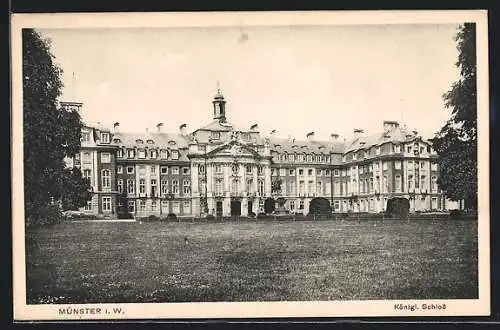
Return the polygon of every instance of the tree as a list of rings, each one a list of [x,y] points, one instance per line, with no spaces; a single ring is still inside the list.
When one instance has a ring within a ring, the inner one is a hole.
[[[321,218],[327,218],[331,217],[332,213],[330,202],[328,199],[321,197],[316,197],[311,200],[309,206],[309,215],[310,217]]]
[[[89,193],[81,193],[90,189],[87,181],[83,179],[79,170],[66,168],[65,158],[74,156],[80,149],[81,119],[79,113],[74,110],[67,110],[60,107],[58,101],[63,85],[60,77],[62,70],[53,62],[54,58],[50,51],[50,41],[42,39],[40,35],[32,29],[23,29],[23,102],[24,184],[26,221],[27,225],[36,225],[45,210],[55,201],[61,201],[64,207],[73,208],[84,205],[89,197]]]
[[[474,23],[465,23],[460,27],[455,39],[459,53],[456,65],[460,71],[460,79],[453,83],[450,90],[443,95],[446,109],[451,109],[451,117],[432,140],[433,147],[438,154],[439,173],[438,184],[441,190],[443,190],[448,198],[455,201],[465,201],[465,208],[477,209],[477,111],[476,60],[476,29]]]
[[[268,214],[272,213],[275,209],[275,200],[272,198],[270,197],[266,199],[264,203],[264,212]]]

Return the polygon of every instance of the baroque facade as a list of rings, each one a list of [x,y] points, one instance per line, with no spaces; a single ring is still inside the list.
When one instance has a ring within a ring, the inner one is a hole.
[[[113,217],[121,213],[128,213],[138,216],[175,214],[179,216],[201,216],[207,213],[222,216],[257,214],[264,211],[265,200],[271,198],[277,201],[281,209],[308,214],[310,200],[321,196],[329,200],[335,212],[383,212],[388,199],[394,197],[409,198],[411,211],[441,211],[447,209],[447,202],[437,184],[437,156],[430,144],[415,131],[408,131],[394,121],[384,121],[379,134],[367,135],[360,129],[354,129],[354,139],[341,141],[336,133],[327,141],[315,140],[313,131],[303,140],[277,138],[273,133],[267,136],[261,135],[256,124],[247,129],[235,126],[227,120],[224,96],[218,91],[213,100],[213,122],[188,134],[186,124],[181,125],[177,133],[163,132],[161,122],[157,126],[157,131],[140,134],[121,133],[117,122],[110,128],[99,125],[85,125],[82,129],[81,152],[69,161],[69,166],[78,166],[91,183],[93,194],[92,200],[81,210],[87,213]],[[82,103],[64,102],[62,106],[81,108]]]

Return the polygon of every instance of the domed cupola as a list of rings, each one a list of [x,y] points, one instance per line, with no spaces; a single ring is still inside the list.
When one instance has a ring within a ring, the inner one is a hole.
[[[217,83],[217,92],[214,97],[214,99],[212,102],[214,106],[214,119],[218,119],[218,120],[223,122],[226,120],[225,109],[225,105],[226,101],[224,100],[224,96],[223,96],[219,87],[219,83]]]

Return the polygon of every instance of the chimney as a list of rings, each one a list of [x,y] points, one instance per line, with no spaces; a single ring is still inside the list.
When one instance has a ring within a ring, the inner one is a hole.
[[[364,130],[362,129],[354,129],[354,138],[356,139],[360,138],[364,133]]]
[[[160,133],[161,133],[162,128],[164,124],[163,123],[159,123],[155,126],[157,127],[157,132]]]
[[[273,129],[270,133],[270,136],[273,137],[275,136],[276,132],[277,131]]]
[[[331,135],[331,140],[335,142],[338,141],[339,138],[339,134],[333,133]]]
[[[398,128],[399,127],[399,123],[397,121],[393,121],[385,120],[383,122],[383,127],[384,131],[393,131],[393,130]]]
[[[187,125],[188,124],[183,124],[179,126],[180,134],[184,136],[187,135],[186,129]]]
[[[417,136],[418,135],[418,131],[415,129],[412,131],[413,135]]]
[[[115,122],[113,125],[113,133],[119,133],[119,124],[120,126],[119,122]]]
[[[306,134],[306,136],[307,140],[312,141],[314,140],[314,132],[310,132]]]
[[[288,135],[288,140],[287,138],[288,142],[292,142],[292,136],[290,135]]]
[[[257,131],[258,127],[258,125],[256,124],[254,124],[250,126],[250,130],[253,131]]]

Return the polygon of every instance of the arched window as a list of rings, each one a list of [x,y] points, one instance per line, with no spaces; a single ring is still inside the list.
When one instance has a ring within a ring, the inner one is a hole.
[[[409,192],[415,189],[414,181],[413,176],[414,175],[408,175],[408,190]]]
[[[199,165],[199,173],[203,173],[201,174],[205,173],[205,166],[203,165]]]
[[[239,169],[239,165],[237,164],[233,164],[232,167],[232,171],[234,175],[238,174]]]
[[[353,193],[355,193],[355,195],[358,191],[357,180],[355,179],[352,180]]]
[[[264,182],[263,180],[259,180],[258,183],[258,187],[260,196],[264,196]]]
[[[395,177],[395,191],[397,192],[401,192],[402,181],[401,180],[401,176],[400,174],[396,174]]]
[[[102,188],[110,188],[111,186],[111,175],[110,170],[106,169],[104,170],[102,170]]]

